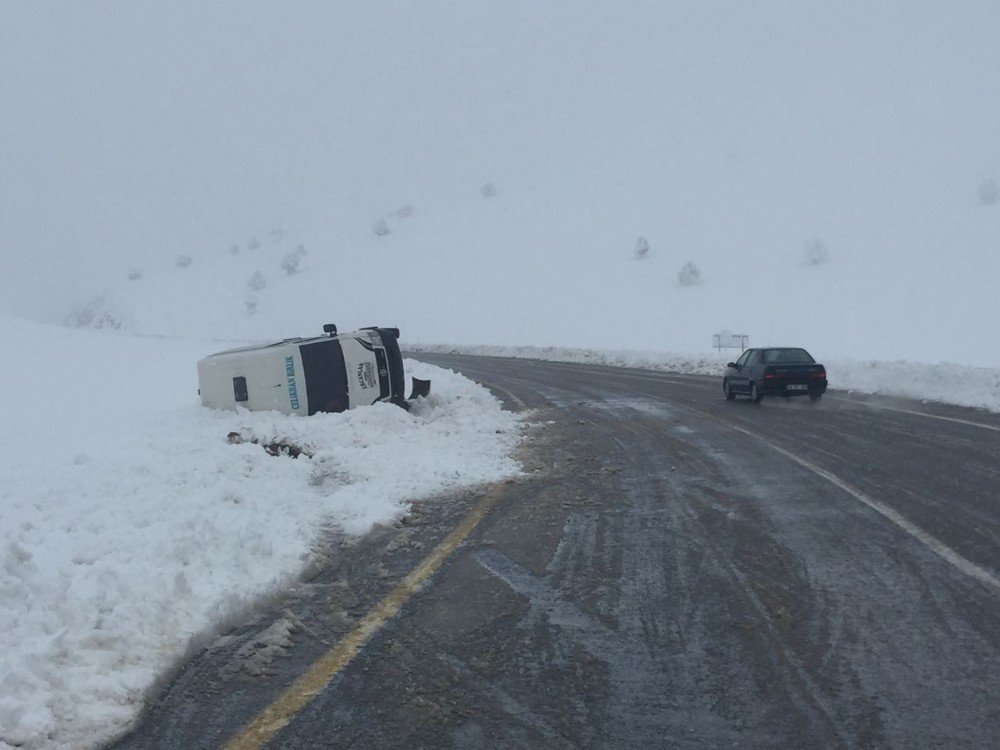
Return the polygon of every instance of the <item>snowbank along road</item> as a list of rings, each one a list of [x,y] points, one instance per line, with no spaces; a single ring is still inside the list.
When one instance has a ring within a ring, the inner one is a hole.
[[[486,383],[513,409],[528,411],[537,428],[522,457],[528,477],[464,495],[421,503],[407,522],[377,529],[359,541],[332,540],[324,565],[254,622],[245,623],[201,654],[170,682],[144,721],[119,748],[512,747],[814,747],[980,748],[1000,746],[1000,516],[1000,417],[964,409],[829,393],[821,403],[724,401],[718,379],[576,365],[433,354],[425,358]]]

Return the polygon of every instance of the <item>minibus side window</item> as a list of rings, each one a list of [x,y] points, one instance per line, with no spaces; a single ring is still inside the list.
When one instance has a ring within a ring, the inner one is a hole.
[[[242,376],[238,376],[233,378],[234,397],[236,402],[248,402],[248,391],[246,378]]]

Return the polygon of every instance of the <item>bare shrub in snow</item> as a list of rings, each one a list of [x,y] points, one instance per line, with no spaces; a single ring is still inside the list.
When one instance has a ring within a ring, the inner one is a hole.
[[[490,198],[495,197],[498,193],[496,186],[491,182],[487,182],[481,187],[480,191],[481,195],[485,198]]]
[[[387,222],[385,218],[381,218],[375,222],[372,229],[374,233],[378,236],[384,236],[389,234],[390,230]]]
[[[254,291],[259,291],[266,287],[266,279],[258,269],[248,278],[247,284],[250,289]]]
[[[694,262],[687,262],[682,267],[678,273],[678,280],[681,286],[692,286],[701,284],[703,280],[701,271]]]
[[[109,328],[120,331],[125,325],[125,319],[107,299],[105,295],[101,295],[78,305],[70,315],[67,321],[68,325],[78,328],[93,328],[98,329]]]
[[[260,248],[261,244],[259,240],[254,236],[247,244],[248,250],[255,250]]]
[[[258,303],[258,299],[254,296],[247,296],[244,301],[246,311],[248,315],[253,315],[257,311]]]
[[[143,275],[141,270],[137,268],[131,268],[127,273],[127,279],[131,281],[136,281],[142,278]]]
[[[644,237],[640,236],[637,241],[634,250],[634,257],[640,260],[647,257],[650,248],[648,240]]]
[[[820,239],[815,237],[807,242],[803,251],[802,260],[803,264],[809,266],[819,266],[829,261],[829,252],[824,242]]]
[[[277,227],[270,230],[269,235],[272,244],[278,244],[283,240],[285,233],[282,228]]]
[[[997,204],[1000,199],[1000,187],[994,178],[987,178],[982,181],[978,188],[978,194],[981,204],[985,206],[991,206]]]
[[[395,216],[399,218],[408,218],[412,216],[414,212],[414,209],[412,205],[406,205],[401,207],[395,212]]]
[[[235,243],[230,246],[229,250],[230,254],[234,255],[238,255],[240,252],[240,244]]]
[[[284,256],[279,266],[285,271],[287,275],[291,275],[297,272],[301,257],[306,254],[306,250],[305,246],[301,244]]]
[[[192,264],[193,260],[191,256],[182,254],[177,256],[175,260],[175,265],[180,268],[189,268]]]

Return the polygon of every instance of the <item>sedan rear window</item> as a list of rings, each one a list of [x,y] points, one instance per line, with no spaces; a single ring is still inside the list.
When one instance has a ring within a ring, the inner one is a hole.
[[[780,348],[778,349],[770,349],[764,350],[764,363],[769,364],[812,364],[816,362],[806,350],[799,348]]]

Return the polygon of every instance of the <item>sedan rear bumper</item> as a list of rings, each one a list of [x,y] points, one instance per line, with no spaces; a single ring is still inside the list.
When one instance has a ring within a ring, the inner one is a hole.
[[[826,393],[827,385],[827,380],[807,382],[809,381],[792,381],[779,380],[775,381],[765,381],[759,385],[759,391],[763,394],[770,396],[782,396],[813,395]]]

